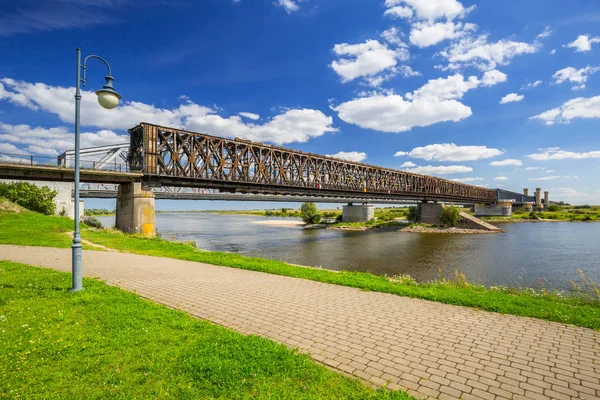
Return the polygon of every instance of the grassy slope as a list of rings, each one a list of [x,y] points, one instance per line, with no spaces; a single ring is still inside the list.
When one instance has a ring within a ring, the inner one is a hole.
[[[476,308],[508,314],[535,317],[560,322],[568,323],[600,330],[600,303],[591,304],[576,298],[564,298],[553,295],[532,295],[524,292],[491,290],[482,287],[465,284],[463,280],[447,284],[422,284],[418,285],[392,282],[386,277],[357,272],[340,272],[298,267],[279,261],[248,257],[231,253],[201,251],[187,244],[170,242],[158,238],[150,239],[108,231],[83,230],[83,238],[110,248],[140,254],[173,258],[283,275],[348,286],[368,290],[413,297]],[[64,234],[56,230],[45,233],[55,224],[64,223],[57,217],[49,217],[34,213],[0,214],[0,243],[28,244],[61,247],[70,247],[70,238],[65,242],[62,238]],[[22,229],[30,229],[13,236],[10,232]],[[41,239],[38,240],[40,231],[44,231]]]
[[[312,399],[410,399],[403,392],[377,391],[353,379],[334,373],[309,359],[269,340],[253,336],[245,336],[142,299],[138,296],[87,278],[84,283],[86,290],[73,294],[68,292],[70,274],[0,261],[0,398],[84,398],[88,399],[127,398],[145,398]]]

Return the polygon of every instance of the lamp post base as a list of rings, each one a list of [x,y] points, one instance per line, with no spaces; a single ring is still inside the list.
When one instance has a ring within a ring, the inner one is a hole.
[[[74,243],[72,246],[72,287],[70,291],[73,292],[83,290],[82,283],[82,247],[81,243]]]

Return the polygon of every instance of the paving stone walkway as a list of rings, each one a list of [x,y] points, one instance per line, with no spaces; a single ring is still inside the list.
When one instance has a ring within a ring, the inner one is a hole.
[[[600,399],[600,333],[593,330],[528,318],[496,314],[467,308],[293,278],[177,260],[119,253],[84,251],[84,274],[138,293],[142,296],[243,333],[263,336],[310,353],[314,359],[332,368],[393,389],[405,389],[414,396],[444,399]],[[0,246],[0,258],[70,272],[71,249]]]

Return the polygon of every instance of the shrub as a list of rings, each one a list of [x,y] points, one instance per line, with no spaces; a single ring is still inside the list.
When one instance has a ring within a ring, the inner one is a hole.
[[[540,218],[537,213],[532,211],[529,215],[529,219],[535,220],[539,220]]]
[[[548,206],[546,210],[550,212],[556,212],[561,210],[560,206],[556,204],[552,204]]]
[[[418,217],[418,210],[416,206],[410,206],[406,215],[406,219],[409,221],[413,222],[417,221]]]
[[[82,220],[82,222],[86,225],[90,227],[99,229],[103,228],[102,224],[96,217],[90,216],[85,216]]]
[[[453,227],[457,224],[460,218],[460,208],[453,206],[448,206],[443,209],[440,218],[443,223],[448,226]]]
[[[336,220],[336,224],[337,223],[343,222],[343,216],[344,215],[340,214],[336,217],[335,222]]]
[[[308,224],[315,224],[319,223],[321,219],[321,215],[319,214],[315,204],[312,202],[304,202],[301,207],[301,216],[303,221]]]
[[[5,198],[29,210],[47,215],[51,215],[55,214],[56,206],[54,202],[57,192],[46,186],[41,187],[25,182],[17,182],[13,183],[0,183],[0,196]]]
[[[513,212],[514,215],[518,215],[525,214],[525,211],[522,209],[518,209]]]
[[[578,209],[577,209],[573,211],[573,214],[581,215],[585,214],[585,211]]]

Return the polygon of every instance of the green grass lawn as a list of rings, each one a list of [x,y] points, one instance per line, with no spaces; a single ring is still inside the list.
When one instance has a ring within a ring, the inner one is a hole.
[[[254,336],[245,336],[143,299],[136,295],[91,279],[84,279],[85,291],[69,293],[70,274],[0,260],[0,398],[23,399],[133,399],[137,398],[212,399],[411,399],[406,393],[372,389],[357,380],[333,372],[315,363],[308,357],[269,340]]]
[[[417,284],[409,279],[395,280],[367,273],[343,271],[341,272],[299,267],[278,261],[243,256],[239,254],[198,250],[189,244],[173,242],[158,238],[147,239],[137,235],[126,235],[116,231],[84,229],[82,233],[84,239],[107,247],[138,254],[166,257],[270,273],[359,288],[365,290],[388,293],[459,305],[508,314],[533,317],[576,325],[600,330],[600,291],[594,292],[594,284],[588,284],[588,295],[580,294],[566,296],[553,292],[499,288],[491,289],[469,283],[459,275],[455,280],[443,282]],[[30,212],[0,214],[0,243],[61,247],[70,247],[71,241],[61,230],[66,229],[70,220],[58,217],[50,217]]]

